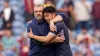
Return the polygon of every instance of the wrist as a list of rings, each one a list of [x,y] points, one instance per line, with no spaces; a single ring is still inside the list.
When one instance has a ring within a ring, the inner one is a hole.
[[[54,21],[52,20],[50,20],[50,23],[54,23]]]
[[[50,25],[54,25],[53,21],[51,19],[50,24]]]

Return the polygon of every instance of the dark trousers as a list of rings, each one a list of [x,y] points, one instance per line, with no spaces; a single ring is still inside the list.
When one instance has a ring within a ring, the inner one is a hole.
[[[94,19],[93,21],[93,25],[95,29],[99,29],[100,31],[100,19]]]
[[[91,26],[89,22],[90,21],[81,21],[77,23],[75,29],[78,31],[82,29],[83,28],[84,28],[88,30],[92,27]]]

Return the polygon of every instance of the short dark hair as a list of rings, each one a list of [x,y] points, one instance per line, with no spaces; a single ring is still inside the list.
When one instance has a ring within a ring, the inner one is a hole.
[[[43,7],[44,9],[44,5],[40,4],[38,4],[33,7]]]
[[[56,13],[56,9],[52,6],[48,6],[43,9],[43,13]]]
[[[9,3],[10,0],[4,0],[4,2]]]

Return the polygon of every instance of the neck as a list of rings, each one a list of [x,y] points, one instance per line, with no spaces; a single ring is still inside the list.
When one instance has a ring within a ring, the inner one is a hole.
[[[10,7],[6,7],[4,8],[8,8]]]

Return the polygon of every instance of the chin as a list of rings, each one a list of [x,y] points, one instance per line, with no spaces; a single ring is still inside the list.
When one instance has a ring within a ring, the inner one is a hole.
[[[37,18],[38,20],[42,20],[42,18]]]

